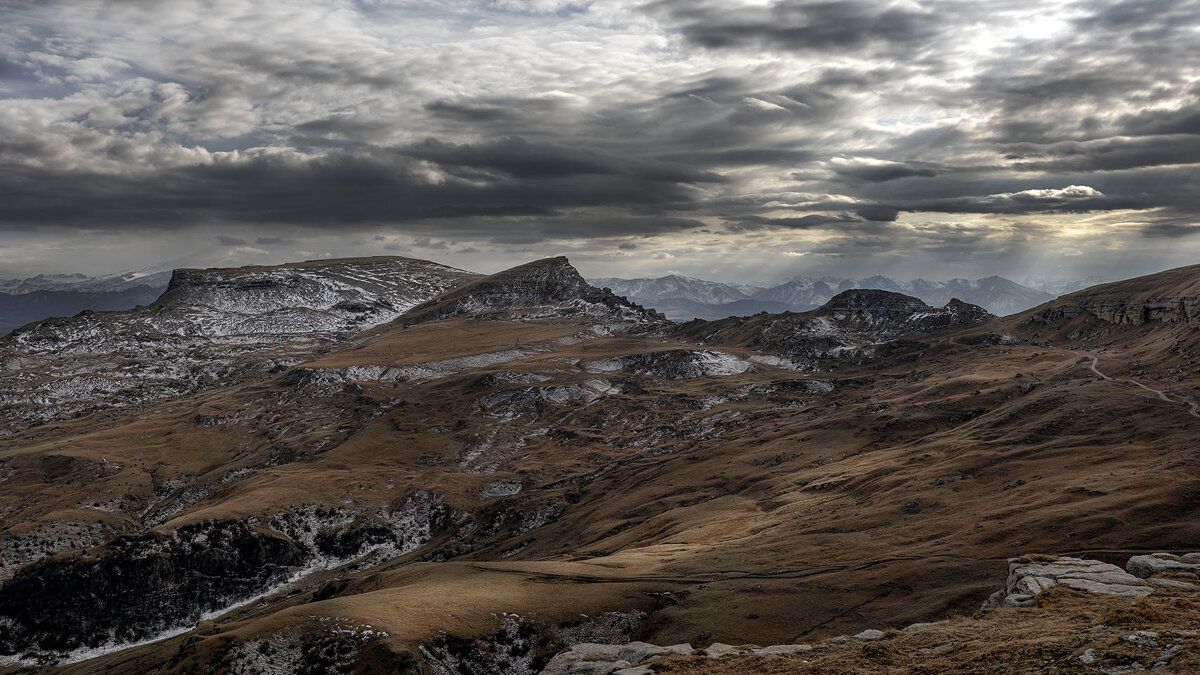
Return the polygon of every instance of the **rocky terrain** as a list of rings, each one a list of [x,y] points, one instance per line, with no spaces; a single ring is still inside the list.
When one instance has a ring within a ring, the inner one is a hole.
[[[468,273],[427,262],[396,258],[380,258],[303,263],[276,267],[175,271],[167,290],[149,306],[122,312],[86,312],[73,317],[49,319],[22,327],[0,340],[0,432],[115,407],[128,407],[163,398],[176,397],[297,363],[365,329],[393,319],[408,309],[472,277]]]
[[[697,321],[681,325],[676,332],[704,344],[733,344],[785,358],[779,363],[810,370],[817,368],[822,360],[835,359],[845,361],[871,358],[905,336],[926,334],[949,328],[975,326],[991,317],[984,309],[953,299],[942,308],[933,308],[915,298],[897,293],[875,290],[850,290],[840,293],[819,309],[803,313],[767,314],[709,322]]]
[[[147,309],[34,324],[1,344],[5,382],[7,434],[0,439],[0,667],[15,671],[110,672],[617,672],[852,672],[860,670],[1127,672],[1135,664],[1188,671],[1195,658],[1194,556],[1199,538],[1195,436],[1199,343],[1187,321],[1123,322],[1071,298],[1002,318],[957,300],[938,308],[893,292],[849,290],[814,311],[679,324],[583,281],[564,258],[552,258],[484,277],[420,261],[374,259],[179,273],[164,297]],[[1106,297],[1185,297],[1184,269],[1102,290]],[[31,400],[59,382],[119,379],[131,394],[99,387],[83,395]]]
[[[1151,322],[1182,323],[1194,326],[1200,319],[1200,286],[1197,282],[1198,267],[1186,267],[1156,275],[1097,286],[1065,296],[1037,315],[1052,320],[1059,317],[1072,318],[1081,314],[1088,314],[1110,323],[1136,326]]]
[[[996,592],[975,616],[911,624],[899,630],[866,629],[852,636],[844,635],[816,642],[764,646],[712,643],[700,649],[688,644],[658,646],[637,641],[625,644],[578,643],[549,660],[540,675],[651,675],[655,673],[815,673],[872,671],[893,668],[914,672],[1073,672],[1113,675],[1140,671],[1191,672],[1200,667],[1200,634],[1195,613],[1200,607],[1200,553],[1177,556],[1161,553],[1130,558],[1126,570],[1097,560],[1041,555],[1011,559],[1006,587]],[[1019,623],[1037,639],[1001,640],[997,634],[1004,623]],[[1006,612],[993,607],[1035,607],[1041,612]],[[1072,624],[1093,623],[1073,635],[1066,631]],[[1131,603],[1120,598],[1139,598]]]

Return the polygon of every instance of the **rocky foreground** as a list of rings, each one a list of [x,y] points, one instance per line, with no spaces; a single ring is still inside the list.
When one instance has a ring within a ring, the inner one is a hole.
[[[655,673],[703,673],[886,672],[897,670],[924,672],[1091,672],[1113,675],[1148,670],[1159,672],[1198,672],[1200,656],[1200,552],[1180,556],[1158,553],[1131,557],[1124,568],[1097,560],[1041,555],[1010,559],[1006,586],[991,596],[977,615],[930,623],[915,623],[901,630],[866,629],[852,636],[841,636],[818,642],[764,646],[714,643],[700,649],[688,644],[660,646],[637,641],[621,645],[583,643],[557,654],[540,675],[651,675]]]

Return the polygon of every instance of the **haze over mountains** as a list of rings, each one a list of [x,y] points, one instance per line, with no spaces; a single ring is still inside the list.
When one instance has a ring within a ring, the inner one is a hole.
[[[957,299],[938,307],[896,291],[846,288],[816,310],[672,323],[657,312],[587,283],[564,257],[540,260],[487,276],[408,258],[357,258],[249,268],[176,271],[165,295],[147,307],[40,321],[0,339],[0,669],[21,670],[59,663],[65,672],[233,672],[572,673],[571,660],[603,641],[609,658],[576,658],[614,673],[645,650],[631,639],[680,646],[662,672],[744,672],[687,657],[682,642],[722,654],[721,644],[808,642],[813,656],[852,671],[897,662],[946,669],[963,657],[1035,671],[1047,663],[1078,664],[1082,628],[1121,606],[1063,586],[1030,611],[1047,635],[988,637],[981,627],[1026,624],[1011,606],[942,625],[965,650],[889,629],[975,611],[1006,582],[1009,556],[1035,562],[1065,553],[1121,563],[1142,552],[1192,552],[1199,541],[1195,436],[1200,427],[1200,266],[1093,287],[1002,318]],[[1121,615],[1122,627],[1160,631],[1151,656],[1184,669],[1200,655],[1200,637],[1183,633],[1200,585],[1183,576],[1128,583],[1160,605],[1151,614]],[[1097,663],[1113,668],[1139,658],[1117,634],[1087,632]],[[804,672],[805,650],[785,645],[751,667]],[[885,649],[853,648],[825,638],[879,628]]]
[[[880,275],[859,279],[831,277],[813,278],[797,277],[776,286],[720,283],[675,275],[661,277],[633,279],[595,278],[590,281],[597,286],[608,287],[618,294],[659,310],[672,319],[685,321],[694,318],[713,319],[754,314],[760,312],[807,311],[823,305],[840,292],[851,289],[878,289],[912,295],[934,306],[941,306],[954,298],[983,307],[994,314],[1002,316],[1022,311],[1051,300],[1058,295],[1090,285],[1084,282],[1064,282],[1049,284],[1043,289],[1029,287],[996,275],[976,280],[959,279],[937,282],[923,279],[901,282]]]
[[[637,279],[597,278],[589,280],[598,287],[610,287],[618,294],[662,312],[671,320],[686,321],[695,318],[716,319],[762,312],[805,311],[816,308],[841,291],[856,288],[888,290],[913,295],[934,306],[941,306],[953,298],[980,305],[999,316],[1017,312],[1099,281],[1046,283],[1035,288],[995,276],[977,280],[954,279],[940,283],[919,279],[903,283],[881,275],[860,279],[798,277],[774,286],[714,282],[676,275],[662,277]],[[95,278],[82,275],[40,275],[28,278],[0,280],[0,334],[43,318],[71,316],[85,310],[100,311],[122,310],[153,303],[166,288],[172,273],[168,272],[127,272]]]
[[[61,275],[42,275],[21,279],[0,279],[0,335],[29,322],[55,316],[70,316],[84,310],[103,311],[122,310],[153,302],[165,289],[171,276],[171,272],[128,272],[102,277],[90,277],[81,274]]]

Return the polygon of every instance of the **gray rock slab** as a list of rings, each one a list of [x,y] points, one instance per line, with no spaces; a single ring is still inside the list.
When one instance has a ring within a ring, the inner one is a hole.
[[[705,654],[710,657],[720,657],[732,654],[737,654],[744,653],[745,650],[735,646],[723,643],[713,643],[704,649]]]
[[[760,648],[752,649],[751,653],[758,655],[771,655],[788,654],[811,651],[813,647],[807,644],[786,644],[784,645],[774,645]]]
[[[1140,578],[1148,578],[1162,572],[1175,571],[1200,572],[1200,559],[1190,558],[1191,554],[1183,556],[1177,556],[1166,553],[1154,553],[1154,554],[1131,557],[1126,565],[1127,571]]]

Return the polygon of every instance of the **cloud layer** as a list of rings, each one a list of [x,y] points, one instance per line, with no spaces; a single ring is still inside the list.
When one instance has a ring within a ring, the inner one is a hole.
[[[404,251],[486,269],[531,255],[565,251],[599,274],[680,272],[725,278],[822,271],[950,276],[970,271],[1045,276],[1134,273],[1192,261],[1200,247],[1196,226],[1200,209],[1200,0],[925,1],[679,0],[465,0],[288,0],[147,3],[68,0],[12,7],[0,34],[0,273],[125,265],[187,245],[201,257],[247,262],[310,255]]]

